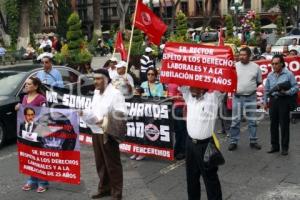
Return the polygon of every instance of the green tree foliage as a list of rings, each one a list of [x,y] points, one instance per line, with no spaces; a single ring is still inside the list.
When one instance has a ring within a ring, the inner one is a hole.
[[[133,40],[132,44],[131,51],[130,55],[137,55],[135,56],[139,55],[142,55],[144,52],[143,44],[144,40],[144,37],[141,31],[137,29],[135,29],[133,33]]]
[[[185,14],[180,10],[177,14],[176,19],[176,35],[179,37],[186,37],[188,27],[187,22],[187,18]]]
[[[5,3],[5,8],[7,16],[8,32],[8,33],[11,37],[11,45],[14,49],[17,43],[17,40],[19,32],[20,12],[20,4],[19,0],[6,0]]]
[[[81,22],[79,16],[76,12],[75,12],[70,15],[70,16],[67,21],[68,29],[66,36],[68,41],[68,45],[65,47],[63,47],[67,53],[65,53],[65,55],[62,53],[66,58],[66,61],[68,65],[74,68],[76,68],[80,65],[91,62],[92,56],[89,51],[88,51],[84,42],[83,36],[81,28]],[[63,60],[61,55],[59,54],[56,59],[57,60]]]
[[[261,19],[259,15],[257,15],[255,16],[254,27],[255,35],[256,37],[260,37],[261,29]]]
[[[68,18],[71,14],[72,13],[70,0],[59,0],[58,3],[58,17],[57,32],[60,36],[65,38],[66,37],[67,29],[67,22]]]
[[[283,31],[283,18],[280,16],[279,15],[276,19],[277,31],[277,35],[280,36],[281,36],[281,35]]]
[[[30,26],[30,32],[33,33],[39,33],[41,30],[41,14],[40,10],[42,9],[42,1],[38,0],[31,0],[29,3],[29,12],[30,10],[29,16],[30,22],[29,20]]]
[[[176,27],[175,34],[171,34],[168,40],[168,41],[173,42],[190,42],[187,37],[187,31],[188,27],[187,22],[187,18],[183,12],[181,11],[179,11],[176,16]]]
[[[70,51],[78,51],[83,41],[83,36],[81,28],[81,22],[78,14],[74,12],[74,13],[71,14],[67,21],[68,29],[67,35],[68,45]]]
[[[231,15],[227,15],[225,18],[226,30],[226,40],[233,37],[233,19]]]

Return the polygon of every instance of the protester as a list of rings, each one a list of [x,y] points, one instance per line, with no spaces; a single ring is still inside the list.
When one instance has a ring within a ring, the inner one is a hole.
[[[52,66],[52,62],[50,57],[45,56],[45,57],[42,58],[42,61],[44,69],[40,71],[37,73],[37,77],[41,80],[43,84],[47,84],[47,85],[59,87],[63,87],[63,82],[61,73],[56,69],[55,70]]]
[[[282,55],[285,57],[289,56],[289,49],[287,45],[285,45],[284,44],[283,49]]]
[[[173,97],[173,104],[172,111],[175,116],[174,119],[175,142],[174,151],[175,157],[177,160],[181,160],[185,158],[185,145],[187,134],[186,124],[185,117],[185,110],[186,106],[183,100],[182,99],[182,95],[180,91],[178,89],[179,86],[176,84],[168,84],[167,89],[167,96],[169,97]]]
[[[145,54],[143,55],[142,56],[140,60],[141,67],[140,72],[140,76],[141,82],[143,82],[147,80],[146,70],[151,67],[154,67],[154,63],[152,59],[151,60],[151,55],[153,51],[151,47],[146,47],[145,50]]]
[[[84,74],[90,74],[94,71],[93,70],[90,63],[85,63],[83,66],[79,66],[77,70],[81,73]]]
[[[118,62],[118,61],[116,57],[111,57],[107,68],[111,79],[113,79],[118,75],[117,73],[116,66]]]
[[[61,43],[56,36],[53,37],[52,50],[53,48],[55,52],[60,52],[61,48],[62,48],[62,44]]]
[[[297,38],[293,38],[292,40],[292,44],[288,46],[288,51],[294,50],[298,51],[297,52],[298,55],[300,52],[300,45],[297,44]]]
[[[111,136],[104,132],[103,128],[101,126],[105,116],[112,111],[118,111],[125,113],[126,110],[125,99],[119,91],[112,86],[108,71],[104,69],[99,69],[94,71],[95,92],[92,100],[91,109],[86,110],[81,113],[83,119],[91,128],[93,133],[92,138],[95,157],[96,167],[99,179],[98,189],[97,193],[91,196],[92,199],[100,198],[102,197],[111,195],[114,200],[122,200],[123,177],[119,146],[118,142]]]
[[[146,81],[141,84],[141,88],[143,89],[142,96],[153,97],[162,97],[165,95],[164,92],[164,88],[162,84],[158,82],[156,78],[157,78],[158,73],[156,69],[152,67],[151,67],[146,70],[147,77],[147,81]],[[145,156],[135,154],[131,156],[130,159],[139,161],[145,158]]]
[[[223,96],[218,92],[209,92],[208,90],[200,88],[186,87],[180,87],[183,97],[187,106],[187,117],[186,119],[188,135],[186,145],[186,168],[187,184],[188,200],[197,200],[201,199],[201,195],[200,176],[202,176],[205,184],[208,200],[222,200],[222,194],[221,187],[217,172],[219,168],[216,166],[206,167],[203,160],[208,143],[212,140],[212,135],[217,115],[219,102]]]
[[[41,87],[42,84],[39,78],[33,77],[31,77],[26,80],[24,89],[25,93],[28,93],[23,97],[22,104],[24,106],[34,106],[38,107],[42,106],[46,103],[46,99],[42,92]],[[44,180],[31,176],[27,181],[25,185],[22,188],[22,190],[27,191],[31,190],[37,187],[37,192],[40,193],[45,192],[48,188],[49,185],[48,181]],[[29,111],[32,115],[35,114],[34,111],[30,110],[26,109],[28,110],[24,110],[24,115],[29,115]],[[20,104],[15,105],[15,109],[17,112],[20,108]],[[30,124],[27,125],[27,130],[29,130],[29,128]]]
[[[157,80],[158,72],[155,68],[151,67],[146,70],[147,80],[142,83],[141,86],[144,90],[143,96],[154,97],[161,97],[165,96],[164,89],[163,85],[158,81]]]
[[[270,44],[268,44],[266,48],[266,50],[261,56],[265,58],[267,60],[271,60],[273,56],[273,53],[271,52],[272,48],[272,45]]]
[[[250,61],[251,51],[249,47],[245,47],[240,50],[239,59],[240,61],[236,63],[237,79],[237,90],[233,97],[232,120],[230,131],[230,144],[228,148],[229,152],[237,149],[237,144],[240,137],[240,130],[241,116],[245,108],[246,117],[248,121],[248,127],[250,142],[250,147],[254,149],[260,150],[261,146],[257,142],[257,132],[256,115],[255,111],[257,106],[256,94],[257,86],[262,83],[262,75],[261,71],[259,67],[256,63]]]
[[[297,56],[298,54],[298,52],[294,49],[293,49],[289,51],[289,56]]]
[[[264,98],[265,108],[267,107],[267,103],[269,103],[270,110],[269,110],[271,125],[270,124],[271,140],[271,149],[267,153],[272,153],[279,152],[280,148],[279,135],[279,125],[281,130],[281,155],[288,155],[289,145],[289,141],[290,129],[289,125],[290,121],[290,116],[291,104],[293,100],[295,94],[297,94],[298,90],[297,82],[296,82],[294,74],[285,67],[285,63],[284,59],[282,55],[275,55],[272,60],[272,65],[273,71],[268,74],[265,86]],[[284,83],[287,82],[289,87],[278,86]]]
[[[112,81],[113,87],[114,85],[116,89],[120,90],[121,93],[126,97],[127,97],[131,96],[133,88],[134,88],[134,81],[131,75],[127,73],[126,72],[127,63],[123,61],[120,61],[116,66],[117,74]]]

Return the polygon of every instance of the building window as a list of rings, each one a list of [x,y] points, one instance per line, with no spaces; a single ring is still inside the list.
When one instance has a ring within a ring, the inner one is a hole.
[[[172,16],[172,6],[168,6],[166,9],[167,13],[166,11],[167,15],[167,18],[171,18]]]
[[[154,7],[153,10],[154,13],[158,16],[160,16],[160,7]]]
[[[188,15],[188,2],[181,2],[181,8],[182,12],[186,15]]]
[[[103,12],[104,19],[107,19],[108,17],[108,10],[109,9],[105,8],[104,7]]]
[[[202,0],[196,0],[196,16],[202,15],[203,13],[203,4]]]
[[[113,7],[111,11],[112,11],[112,16],[117,16],[117,8],[115,7]]]
[[[55,26],[55,23],[54,18],[51,14],[49,17],[49,26],[51,27]]]
[[[243,1],[244,3],[244,9],[246,10],[250,10],[251,8],[251,0],[245,0]]]

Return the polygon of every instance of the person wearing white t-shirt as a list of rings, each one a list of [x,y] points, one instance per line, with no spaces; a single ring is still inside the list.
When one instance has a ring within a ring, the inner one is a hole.
[[[288,51],[295,50],[296,50],[299,55],[300,53],[300,45],[297,44],[297,40],[295,37],[292,41],[292,44],[288,46]]]
[[[105,196],[111,196],[112,199],[121,200],[122,198],[123,178],[122,165],[120,157],[119,143],[117,141],[110,133],[104,132],[103,127],[102,129],[104,118],[106,117],[111,113],[115,111],[126,115],[126,105],[124,96],[109,82],[111,82],[108,71],[105,69],[96,69],[94,73],[95,90],[90,109],[80,112],[83,119],[91,129],[93,133],[92,138],[96,167],[99,179],[98,192],[90,197],[93,199],[101,198]]]
[[[127,62],[121,61],[116,65],[116,67],[117,75],[115,76],[114,77],[112,81],[113,86],[121,92],[125,97],[130,96],[131,92],[132,94],[132,90],[134,87],[134,81],[131,75],[127,73],[126,72]]]
[[[208,143],[212,140],[212,135],[213,133],[218,111],[218,106],[224,95],[217,91],[208,91],[207,89],[190,87],[180,87],[179,89],[182,93],[183,98],[187,106],[187,111],[186,122],[188,134],[186,145],[186,170],[187,182],[188,198],[189,200],[200,199],[201,195],[200,176],[202,176],[205,183],[208,199],[222,200],[222,194],[221,187],[217,172],[219,167],[215,166],[211,167],[206,167],[203,160]]]

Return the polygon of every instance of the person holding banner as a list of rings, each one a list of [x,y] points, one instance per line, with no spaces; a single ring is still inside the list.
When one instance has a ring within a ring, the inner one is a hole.
[[[157,80],[158,71],[155,68],[151,67],[146,70],[147,80],[148,81],[144,81],[141,85],[141,87],[143,91],[141,95],[147,97],[163,97],[164,95],[164,89],[163,85],[159,82]],[[144,159],[145,157],[146,156],[138,155],[135,154],[131,156],[130,159],[139,161]]]
[[[24,106],[44,106],[46,102],[46,99],[42,92],[41,88],[42,84],[39,78],[33,77],[31,77],[26,80],[25,85],[24,91],[28,94],[23,97],[22,104]],[[48,181],[36,178],[32,176],[27,180],[26,184],[22,187],[22,190],[27,191],[32,190],[32,189],[37,187],[37,192],[40,193],[45,192],[47,189],[49,184]],[[31,123],[27,123],[21,124],[20,130],[21,132],[23,128],[25,130],[28,132],[32,132],[34,128],[34,124],[32,121],[35,115],[35,111],[30,108],[26,109],[25,107],[24,114],[25,118],[27,119],[26,121],[30,122],[31,120]],[[20,103],[15,106],[15,110],[18,111],[20,107]]]
[[[240,61],[236,63],[236,70],[238,79],[237,84],[237,90],[233,97],[232,120],[230,131],[230,144],[228,148],[229,151],[233,151],[237,149],[237,144],[240,137],[240,126],[242,115],[244,110],[246,114],[246,118],[248,122],[248,127],[250,142],[250,148],[260,150],[261,146],[257,142],[257,132],[256,115],[257,101],[256,94],[257,86],[262,83],[262,74],[261,70],[257,64],[253,62],[250,62],[251,52],[250,47],[245,47],[240,50],[239,59]]]
[[[90,109],[79,112],[83,119],[92,130],[93,133],[92,138],[96,167],[99,179],[98,189],[97,193],[91,196],[92,199],[102,198],[102,197],[111,195],[113,200],[122,200],[123,177],[122,166],[120,156],[119,144],[115,138],[109,133],[104,132],[102,123],[107,115],[113,111],[118,111],[124,113],[126,112],[125,97],[110,83],[111,81],[108,71],[104,69],[99,69],[94,71],[94,78],[95,90]]]
[[[297,95],[298,89],[294,74],[287,69],[286,68],[284,59],[282,55],[275,55],[272,60],[272,65],[273,71],[270,73],[268,75],[265,86],[264,98],[265,108],[267,108],[267,103],[269,103],[269,111],[271,123],[270,127],[271,137],[271,149],[267,153],[272,153],[279,152],[280,148],[279,135],[279,125],[281,129],[281,147],[282,151],[281,154],[285,156],[288,155],[290,129],[289,125],[290,121],[290,110],[294,110],[292,103],[294,96]]]
[[[206,187],[207,195],[208,200],[222,200],[222,196],[221,185],[217,174],[218,168],[217,166],[211,166],[209,167],[204,164],[204,155],[209,142],[211,141],[217,116],[219,102],[222,100],[223,96],[219,91],[209,91],[203,88],[187,87],[179,87],[187,106],[187,115],[186,120],[188,135],[186,141],[186,172],[187,180],[188,200],[200,200],[201,198],[200,176],[202,176]]]

